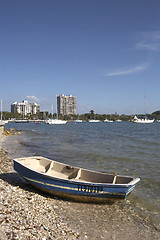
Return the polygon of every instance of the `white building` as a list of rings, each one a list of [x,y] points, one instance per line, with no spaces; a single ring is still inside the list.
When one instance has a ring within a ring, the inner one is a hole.
[[[36,103],[29,103],[28,101],[24,100],[21,103],[15,102],[11,104],[11,112],[13,113],[17,113],[21,114],[25,116],[29,114],[31,115],[36,114],[40,112],[40,105],[39,105]]]

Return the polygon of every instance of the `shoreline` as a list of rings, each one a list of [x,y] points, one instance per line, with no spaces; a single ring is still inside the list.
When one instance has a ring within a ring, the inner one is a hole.
[[[120,201],[112,205],[108,205],[88,204],[72,202],[67,201],[51,197],[37,190],[25,183],[13,169],[13,165],[12,160],[8,157],[6,152],[0,147],[0,188],[1,192],[0,203],[0,239],[28,239],[26,240],[39,239],[72,240],[77,239],[82,240],[86,239],[93,240],[107,239],[132,240],[156,240],[160,237],[160,233],[155,226],[136,215],[133,209],[130,208],[129,200]],[[3,139],[3,141],[7,141],[7,139]]]
[[[66,223],[62,221],[62,218],[56,214],[55,210],[58,206],[57,205],[57,199],[51,198],[44,194],[44,195],[40,192],[31,187],[23,181],[13,169],[12,164],[12,160],[7,157],[7,153],[2,149],[0,149],[0,188],[1,192],[0,203],[0,239],[24,239],[24,236],[26,240],[35,239],[81,239],[79,234],[75,231],[68,227]]]

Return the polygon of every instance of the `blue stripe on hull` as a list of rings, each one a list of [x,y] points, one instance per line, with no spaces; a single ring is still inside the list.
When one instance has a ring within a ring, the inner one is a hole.
[[[44,192],[49,193],[51,195],[64,199],[72,200],[73,201],[84,202],[97,203],[101,203],[112,202],[116,200],[123,199],[125,199],[115,195],[114,198],[110,195],[105,194],[102,198],[102,195],[96,195],[92,196],[83,194],[84,195],[80,195],[79,193],[70,194],[72,193],[65,193],[61,191],[56,191],[52,190],[52,191],[42,188],[39,186],[37,186],[32,183],[30,184],[41,190]]]

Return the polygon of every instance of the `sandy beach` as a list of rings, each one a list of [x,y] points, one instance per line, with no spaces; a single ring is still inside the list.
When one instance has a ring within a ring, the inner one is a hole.
[[[29,240],[36,239],[54,239],[71,240],[78,239],[82,240],[87,239],[98,240],[102,239],[111,240],[119,239],[120,240],[149,240],[160,239],[160,234],[159,229],[154,226],[149,220],[140,218],[131,207],[128,200],[117,202],[111,205],[86,204],[66,201],[51,197],[33,188],[24,182],[13,169],[13,161],[8,157],[6,152],[2,149],[0,149],[0,229],[0,239],[24,239]]]

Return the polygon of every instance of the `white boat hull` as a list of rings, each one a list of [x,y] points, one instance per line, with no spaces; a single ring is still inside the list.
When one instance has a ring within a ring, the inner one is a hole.
[[[137,116],[135,116],[133,122],[136,123],[153,123],[154,121],[154,119],[150,119],[146,118],[147,117],[140,119],[141,118],[137,118]]]
[[[56,119],[49,119],[45,122],[48,124],[66,124],[67,122],[68,121]]]
[[[104,122],[110,122],[110,123],[114,121],[106,119],[105,118]]]
[[[90,123],[95,123],[100,122],[100,120],[89,120]]]

